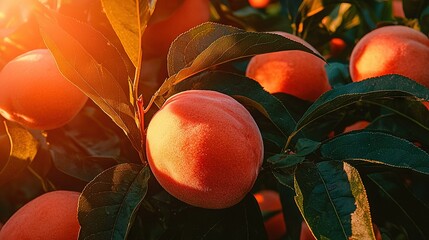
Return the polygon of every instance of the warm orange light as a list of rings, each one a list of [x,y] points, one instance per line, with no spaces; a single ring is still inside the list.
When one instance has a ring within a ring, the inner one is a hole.
[[[1,0],[0,3],[0,28],[9,28],[21,23],[27,21],[30,14],[31,8],[31,2],[30,2],[26,0]]]
[[[249,0],[249,4],[254,8],[263,8],[267,7],[270,2],[270,0]]]

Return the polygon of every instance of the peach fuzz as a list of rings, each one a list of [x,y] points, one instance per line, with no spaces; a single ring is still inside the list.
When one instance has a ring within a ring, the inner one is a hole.
[[[354,82],[361,81],[368,78],[389,74],[399,74],[408,77],[429,88],[429,71],[426,69],[429,64],[429,38],[422,33],[409,27],[401,26],[386,26],[374,30],[367,34],[357,43],[352,52],[350,59],[350,71],[351,77]]]
[[[48,49],[36,49],[19,56],[7,64],[0,73],[0,114],[7,119],[13,121],[17,122],[29,128],[47,130],[60,127],[72,120],[85,104],[87,100],[87,96],[65,78],[59,71],[53,56]]]
[[[191,205],[204,208],[217,209],[230,207],[240,202],[251,189],[258,175],[263,159],[263,144],[261,134],[254,120],[250,114],[243,106],[230,96],[215,91],[199,90],[189,90],[177,94],[169,98],[151,120],[147,129],[146,152],[149,165],[156,179],[165,190],[178,199]]]
[[[281,92],[292,95],[307,101],[314,101],[325,92],[331,89],[328,80],[325,68],[325,62],[321,59],[309,53],[297,50],[275,52],[257,55],[251,58],[246,70],[246,76],[259,82],[265,90],[271,93]],[[273,32],[302,44],[314,51],[317,52],[311,45],[300,38],[291,34],[283,32]]]
[[[80,227],[77,216],[78,210],[78,201],[80,193],[68,191],[52,191],[44,194],[34,199],[19,209],[4,225],[0,232],[0,239],[5,240],[55,240],[59,239],[64,240],[77,240]]]
[[[143,47],[143,53],[146,58],[150,58],[162,56],[166,56],[172,42],[182,33],[202,23],[209,21],[210,17],[210,0],[158,0],[155,7],[155,10],[149,23],[144,33],[142,41]]]
[[[278,193],[272,190],[264,190],[254,194],[254,196],[258,203],[261,211],[263,214],[267,212],[275,212],[279,211],[278,213],[265,220],[264,224],[267,234],[269,240],[281,239],[286,233],[286,224],[284,220],[284,216],[282,211],[282,207],[280,197]]]

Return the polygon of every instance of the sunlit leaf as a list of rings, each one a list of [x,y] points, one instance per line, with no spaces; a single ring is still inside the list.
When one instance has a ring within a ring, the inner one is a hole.
[[[101,0],[102,4],[108,18],[112,26],[119,38],[127,54],[136,68],[139,68],[139,60],[141,53],[141,38],[149,20],[149,18],[154,9],[156,0]]]
[[[234,60],[264,53],[288,50],[302,50],[313,54],[321,58],[322,57],[302,44],[279,35],[271,33],[244,32],[228,26],[212,23],[204,23],[191,30],[191,32],[187,32],[181,35],[176,39],[175,48],[186,49],[185,52],[172,48],[168,59],[173,60],[174,67],[169,71],[175,72],[180,68],[185,67],[167,79],[158,91],[158,104],[162,105],[163,101],[162,96],[174,85],[189,77],[208,69],[211,67]],[[188,39],[193,37],[188,34],[198,35],[198,41],[191,40],[182,42],[181,38]],[[201,32],[205,35],[199,35]],[[177,56],[172,54],[178,54]]]
[[[353,132],[352,133],[339,136],[323,144],[320,149],[323,158],[335,160],[343,160],[348,161],[351,165],[355,162],[365,162],[375,164],[381,164],[386,166],[412,170],[421,173],[429,175],[429,154],[416,146],[412,143],[403,139],[388,134],[377,132]]]
[[[347,163],[336,161],[327,161],[316,164],[310,163],[306,164],[302,164],[297,168],[295,176],[295,185],[296,195],[295,200],[301,212],[313,233],[319,239],[343,240],[354,239],[375,239],[371,221],[371,217],[366,192],[359,174],[356,169]]]
[[[46,44],[53,54],[62,73],[70,81],[76,85],[108,115],[125,133],[130,139],[132,144],[137,150],[141,150],[140,132],[136,123],[134,109],[130,102],[129,94],[124,91],[123,86],[120,82],[110,70],[93,56],[78,39],[80,37],[75,37],[72,32],[60,25],[61,21],[56,20],[61,17],[46,9],[41,8],[44,14],[40,14],[38,18],[42,35]],[[79,27],[83,24],[72,19],[68,18],[67,24],[72,26]]]
[[[150,175],[150,169],[146,166],[131,164],[121,164],[106,170],[95,178],[85,187],[79,200],[79,208],[78,217],[81,228],[79,235],[79,239],[98,239],[102,240],[109,239],[126,239],[133,222],[138,209],[147,192],[148,186],[147,186]]]
[[[195,27],[184,33],[172,43],[171,47],[169,51],[167,60],[168,64],[168,76],[171,76],[177,73],[184,68],[189,66],[196,58],[200,54],[214,42],[219,38],[228,35],[235,33],[241,33],[245,32],[244,30],[230,26],[213,23],[206,23],[201,26]]]
[[[5,126],[10,148],[8,156],[3,156],[4,152],[3,151],[4,145],[2,147],[2,155],[0,161],[0,185],[5,183],[9,181],[19,173],[25,169],[31,164],[35,157],[37,153],[38,149],[38,143],[31,133],[27,130],[16,123],[4,121]],[[7,144],[6,137],[4,136],[0,136],[3,140],[1,142],[2,144]],[[3,163],[1,162],[6,161]]]

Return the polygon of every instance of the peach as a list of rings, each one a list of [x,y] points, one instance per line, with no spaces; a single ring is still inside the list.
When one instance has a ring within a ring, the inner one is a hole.
[[[36,49],[28,52],[7,63],[0,73],[0,114],[7,119],[13,121],[17,122],[29,128],[47,130],[61,127],[73,119],[85,104],[87,100],[87,96],[74,85],[65,78],[59,71],[54,58],[48,49]]]
[[[329,42],[330,56],[333,57],[337,58],[341,56],[344,52],[347,46],[347,44],[343,39],[339,38],[332,38]]]
[[[323,93],[331,89],[328,80],[325,68],[325,62],[321,59],[309,53],[297,50],[285,51],[275,52],[257,55],[252,58],[249,63],[246,70],[246,76],[259,82],[265,90],[271,93],[281,92],[292,95],[307,101],[314,101]],[[298,42],[317,52],[311,45],[298,37],[288,33],[282,32],[273,32]]]
[[[270,0],[249,0],[249,5],[253,7],[254,8],[263,8],[267,7],[270,2]]]
[[[406,18],[405,17],[405,13],[404,13],[402,0],[393,0],[392,3],[392,13],[394,17]]]
[[[191,205],[204,208],[217,209],[230,207],[240,202],[251,189],[258,175],[263,160],[263,144],[261,134],[254,120],[250,114],[243,106],[230,96],[215,91],[199,90],[189,90],[177,94],[169,98],[151,120],[147,129],[146,152],[149,165],[156,179],[165,190],[178,199]]]
[[[429,38],[422,33],[409,27],[401,26],[386,26],[374,30],[367,34],[357,43],[352,52],[350,59],[350,71],[351,77],[354,82],[361,81],[368,78],[375,77],[387,74],[399,74],[408,77],[429,88],[429,71],[426,69],[429,64]]]
[[[0,232],[0,239],[5,240],[55,240],[59,239],[64,240],[77,240],[80,227],[77,215],[78,201],[80,193],[78,192],[64,191],[52,191],[44,194],[34,199],[19,209],[4,225]]]
[[[270,190],[264,190],[254,194],[255,199],[256,199],[263,214],[267,213],[281,211],[264,221],[264,226],[267,232],[268,238],[270,240],[281,239],[286,233],[286,223],[285,223],[279,194],[277,192]]]
[[[344,133],[350,132],[356,130],[360,130],[366,128],[370,123],[370,122],[363,120],[362,121],[358,121],[353,124],[350,125],[345,128],[343,132]]]
[[[182,33],[196,26],[209,20],[210,18],[210,0],[158,0],[156,4],[154,13],[144,33],[142,41],[144,58],[150,58],[162,56],[166,56],[172,42]]]

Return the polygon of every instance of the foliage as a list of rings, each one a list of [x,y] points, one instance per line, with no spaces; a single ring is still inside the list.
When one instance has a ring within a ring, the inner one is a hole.
[[[302,220],[308,223],[314,235],[319,239],[375,239],[372,224],[377,223],[384,237],[395,239],[424,239],[429,235],[426,218],[429,213],[429,110],[421,103],[429,100],[429,89],[403,76],[386,75],[351,84],[348,72],[348,57],[355,43],[365,34],[380,25],[405,24],[428,34],[429,2],[422,0],[417,4],[403,0],[405,17],[392,17],[392,1],[360,0],[336,0],[272,1],[268,8],[255,10],[245,1],[212,0],[212,22],[202,24],[182,34],[172,43],[169,53],[165,58],[168,75],[164,82],[142,90],[139,86],[149,81],[142,73],[142,57],[141,38],[156,6],[156,0],[70,0],[54,7],[51,1],[22,1],[7,3],[28,15],[26,19],[18,19],[12,12],[0,21],[0,68],[14,57],[28,50],[44,46],[51,50],[62,73],[92,100],[74,120],[63,128],[44,132],[31,130],[1,118],[4,127],[0,128],[0,221],[4,222],[22,205],[46,191],[64,189],[82,192],[79,203],[80,239],[266,239],[262,216],[252,193],[262,189],[275,189],[280,192],[288,230],[284,239],[298,239]],[[246,107],[255,119],[262,133],[265,151],[263,167],[253,190],[237,205],[227,209],[213,210],[196,208],[179,201],[162,189],[146,164],[144,141],[145,124],[170,95],[190,89],[210,89],[230,95]],[[269,94],[256,82],[244,76],[244,69],[250,57],[257,54],[290,50],[306,51],[328,61],[327,72],[333,89],[312,103],[284,94]],[[260,32],[272,30],[292,31],[312,44],[322,54],[316,53],[299,43],[274,34]],[[329,43],[332,38],[342,38],[348,45],[341,56],[330,56]],[[372,122],[366,129],[342,134],[345,127],[360,120]],[[144,115],[140,108],[142,98],[147,103]]]

